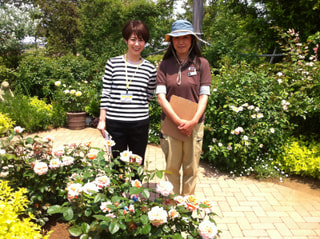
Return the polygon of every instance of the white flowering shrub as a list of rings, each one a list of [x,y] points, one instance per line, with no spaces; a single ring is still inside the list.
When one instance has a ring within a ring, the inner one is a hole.
[[[26,36],[34,36],[36,32],[37,25],[39,24],[39,20],[33,19],[33,14],[39,13],[39,8],[28,5],[22,4],[19,8],[13,4],[0,4],[0,32],[1,36],[0,41],[1,42],[0,47],[0,53],[4,54],[12,49],[20,48],[22,47],[21,42]]]
[[[297,117],[306,118],[319,113],[319,64],[317,60],[317,47],[309,54],[309,47],[299,42],[298,34],[290,30],[282,36],[289,41],[283,45],[286,50],[287,56],[283,62],[272,65],[251,66],[245,63],[230,66],[227,64],[219,70],[219,74],[213,75],[213,85],[206,112],[206,132],[204,142],[205,158],[220,169],[229,173],[237,175],[255,175],[260,177],[280,176],[286,174],[275,159],[284,153],[283,146],[287,140],[300,126]]]

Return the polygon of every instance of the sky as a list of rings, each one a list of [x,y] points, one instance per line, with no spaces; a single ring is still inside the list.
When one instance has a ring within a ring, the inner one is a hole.
[[[175,0],[174,11],[175,16],[178,12],[179,13],[181,14],[185,13],[185,11],[182,6],[183,5],[183,1],[181,0],[177,0],[176,2]]]

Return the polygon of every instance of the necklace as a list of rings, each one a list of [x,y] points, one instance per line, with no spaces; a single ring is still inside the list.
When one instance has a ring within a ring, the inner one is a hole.
[[[129,80],[131,81],[128,81],[127,66],[127,54],[125,54],[125,64],[126,80],[126,90],[128,94],[128,92],[130,83],[131,83],[136,74],[138,70],[142,60],[140,58],[139,61],[138,65],[131,79]]]

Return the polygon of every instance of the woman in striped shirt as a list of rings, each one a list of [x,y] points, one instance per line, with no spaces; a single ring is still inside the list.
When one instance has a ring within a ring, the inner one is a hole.
[[[123,37],[128,47],[127,53],[116,57],[110,58],[107,62],[103,79],[103,87],[101,97],[99,122],[97,127],[105,138],[105,129],[109,132],[115,142],[115,146],[111,149],[114,158],[118,157],[122,151],[129,150],[143,158],[143,163],[148,140],[149,122],[149,102],[153,99],[156,80],[156,67],[141,57],[141,53],[149,39],[149,31],[147,26],[144,22],[137,20],[132,20],[127,23],[122,30]]]

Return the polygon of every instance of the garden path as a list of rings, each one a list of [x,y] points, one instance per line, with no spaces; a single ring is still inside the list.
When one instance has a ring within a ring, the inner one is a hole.
[[[201,199],[207,198],[215,202],[216,221],[218,229],[222,231],[220,239],[238,239],[242,238],[251,239],[261,239],[265,238],[280,239],[320,239],[320,183],[310,184],[290,180],[286,180],[282,183],[269,181],[260,181],[244,177],[238,178],[233,178],[217,173],[204,162],[200,166],[199,177],[196,192],[196,196]],[[98,130],[92,128],[88,128],[81,130],[71,130],[63,128],[37,133],[37,135],[42,136],[50,135],[54,136],[54,147],[61,145],[65,143],[76,142],[92,141],[92,145],[98,147],[103,147],[103,140]],[[148,145],[146,155],[147,167],[150,171],[155,168],[164,169],[165,164],[164,157],[160,147],[152,145]],[[154,181],[150,186],[155,187]]]

